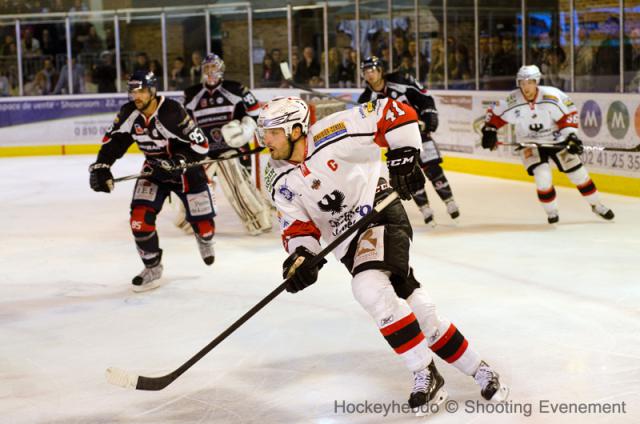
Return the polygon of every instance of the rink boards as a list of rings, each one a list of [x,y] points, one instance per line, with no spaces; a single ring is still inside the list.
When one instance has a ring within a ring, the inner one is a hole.
[[[70,96],[13,98],[0,100],[0,157],[41,155],[90,154],[97,152],[102,136],[112,123],[115,113],[127,99],[126,94],[96,94]],[[480,130],[487,107],[493,102],[506,96],[506,92],[444,91],[432,91],[440,112],[440,124],[435,138],[445,158],[444,168],[462,172],[520,180],[531,180],[522,167],[517,152],[511,147],[502,147],[495,151],[483,150],[480,145]],[[580,137],[586,145],[632,147],[640,143],[640,98],[635,94],[573,93],[571,97],[580,111]],[[583,159],[600,190],[640,197],[640,152],[585,151]],[[263,102],[277,95],[299,95],[301,91],[292,89],[254,89],[254,94]],[[322,90],[353,100],[357,100],[360,90]],[[501,141],[508,142],[516,141],[510,127],[505,127],[499,134]],[[558,172],[556,179],[558,185],[570,185],[569,180]],[[181,100],[181,92],[170,92],[168,96]]]

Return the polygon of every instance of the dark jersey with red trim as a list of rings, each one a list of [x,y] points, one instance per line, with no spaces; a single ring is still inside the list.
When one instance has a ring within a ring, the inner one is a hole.
[[[210,87],[205,84],[194,85],[185,90],[185,107],[190,115],[207,136],[212,151],[230,148],[224,142],[220,127],[235,119],[241,119],[247,115],[257,120],[260,109],[257,99],[250,90],[239,82],[224,80],[215,87]]]
[[[123,155],[131,145],[135,142],[151,164],[155,163],[154,159],[169,159],[179,153],[190,161],[195,161],[203,159],[208,151],[208,142],[206,137],[187,113],[183,106],[179,102],[159,95],[157,110],[147,119],[135,106],[133,100],[122,106],[113,123],[104,136],[97,161],[101,163],[112,164]]]
[[[576,106],[570,98],[562,91],[553,87],[545,86],[538,86],[538,92],[533,101],[526,101],[520,89],[512,91],[507,98],[496,103],[488,109],[485,119],[486,124],[499,128],[509,123],[514,125],[516,134],[520,141],[530,140],[535,141],[543,141],[547,143],[563,143],[572,132],[577,134],[579,119]]]
[[[373,101],[377,99],[389,97],[395,100],[409,105],[414,108],[420,118],[423,119],[422,114],[429,110],[436,110],[435,102],[433,98],[422,85],[411,76],[406,76],[398,72],[395,72],[384,75],[385,85],[382,91],[378,92],[373,90],[368,84],[363,92],[358,99],[358,103],[364,103],[368,101]]]
[[[277,208],[283,242],[289,254],[302,244],[314,253],[320,250],[319,240],[321,236],[328,244],[372,210],[379,178],[381,174],[380,147],[399,148],[407,146],[420,149],[421,139],[415,111],[409,106],[390,99],[379,99],[350,109],[332,114],[318,121],[310,127],[306,140],[305,161],[299,164],[271,159],[265,173],[265,183]],[[344,256],[354,235],[336,248],[333,253],[339,259]]]

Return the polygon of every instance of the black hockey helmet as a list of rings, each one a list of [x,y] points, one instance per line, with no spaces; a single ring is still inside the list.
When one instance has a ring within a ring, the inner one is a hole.
[[[135,70],[128,80],[128,92],[130,93],[138,89],[149,88],[152,95],[155,95],[157,88],[157,79],[153,72],[148,71],[144,70]]]
[[[360,66],[361,72],[364,72],[366,69],[371,68],[377,68],[382,72],[384,72],[384,65],[381,59],[376,56],[368,56],[362,61]]]

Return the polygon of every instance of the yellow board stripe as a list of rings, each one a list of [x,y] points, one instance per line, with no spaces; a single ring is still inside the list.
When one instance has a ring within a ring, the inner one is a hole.
[[[101,146],[100,144],[74,144],[72,145],[31,146],[0,146],[0,157],[11,157],[34,156],[65,155],[74,154],[97,154]],[[140,151],[135,143],[129,148],[128,152],[136,153],[140,153]]]
[[[453,171],[500,178],[533,182],[533,177],[529,176],[524,168],[521,164],[498,162],[458,157],[447,156],[443,163],[443,168],[449,170]],[[627,195],[631,196],[640,197],[640,178],[635,178],[623,176],[589,173],[598,190],[605,192]],[[554,169],[553,172],[554,184],[560,186],[571,187],[575,187],[571,182],[566,175]]]

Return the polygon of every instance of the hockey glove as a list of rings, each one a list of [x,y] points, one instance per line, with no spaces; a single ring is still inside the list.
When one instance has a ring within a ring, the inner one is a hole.
[[[487,149],[494,150],[498,142],[497,135],[497,128],[491,125],[485,125],[482,129],[482,148]]]
[[[401,199],[406,200],[411,199],[411,194],[423,188],[426,180],[424,175],[419,165],[419,150],[412,147],[404,147],[397,149],[387,151],[387,165],[389,170],[390,182],[391,186],[395,189]]]
[[[112,191],[114,186],[113,181],[113,176],[110,170],[110,165],[103,163],[97,162],[90,165],[89,169],[90,173],[90,185],[93,190],[97,192],[104,192],[108,193]]]
[[[316,266],[309,266],[309,262],[316,255],[304,246],[298,246],[294,252],[283,262],[283,278],[288,279],[286,290],[291,293],[295,293],[313,284],[317,281],[319,271],[327,261],[323,258]]]
[[[252,141],[254,133],[257,127],[255,120],[248,116],[244,116],[241,121],[239,120],[233,120],[222,127],[221,132],[225,142],[229,146],[233,148],[239,148]]]
[[[160,181],[176,180],[183,174],[186,172],[186,168],[187,162],[184,156],[180,155],[176,155],[175,157],[168,159],[160,159],[150,162],[151,168],[151,173],[150,178]]]
[[[579,155],[583,153],[584,149],[582,141],[577,137],[575,133],[571,133],[565,140],[564,142],[567,146],[567,151],[572,154]]]
[[[429,133],[434,132],[437,130],[439,122],[438,118],[438,114],[437,110],[433,109],[426,109],[422,112],[421,116],[424,123],[424,130]]]

